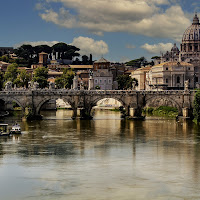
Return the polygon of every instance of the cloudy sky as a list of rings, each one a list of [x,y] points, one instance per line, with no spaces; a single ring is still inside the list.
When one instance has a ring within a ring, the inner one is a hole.
[[[123,62],[144,56],[149,59],[153,56],[170,49],[175,41],[179,46],[184,31],[190,24],[195,12],[200,13],[200,3],[196,0],[16,0],[6,0],[1,3],[1,10],[0,15],[1,21],[0,42],[0,46],[18,46],[24,43],[29,43],[33,45],[44,44],[53,45],[59,41],[75,45],[81,49],[80,53],[88,55],[92,53],[96,59],[102,56],[112,61],[118,61]]]

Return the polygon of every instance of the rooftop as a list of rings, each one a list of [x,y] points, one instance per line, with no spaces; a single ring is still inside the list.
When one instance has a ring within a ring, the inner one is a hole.
[[[109,61],[102,57],[102,58],[97,61],[93,62],[96,63],[110,63],[110,61]]]
[[[184,62],[166,62],[164,63],[163,63],[153,66],[154,67],[168,66],[177,66],[175,65],[180,66],[194,66],[192,64]]]
[[[93,69],[93,65],[69,65],[70,68],[77,69]]]

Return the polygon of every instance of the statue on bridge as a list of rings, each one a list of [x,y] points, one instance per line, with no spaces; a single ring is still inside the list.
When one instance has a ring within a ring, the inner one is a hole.
[[[133,81],[132,84],[132,90],[136,90],[136,81]]]
[[[35,90],[39,89],[39,83],[38,82],[34,82],[33,85],[33,89]]]
[[[184,86],[184,90],[190,90],[188,89],[189,87],[189,80],[186,80]]]
[[[78,90],[78,77],[76,73],[75,73],[73,81],[73,84],[72,89],[74,90]]]
[[[28,84],[28,89],[32,89],[33,88],[33,84],[34,82],[33,81],[29,81]]]
[[[11,90],[12,90],[12,83],[13,82],[10,81],[6,82],[5,86],[5,90],[8,90],[6,91]]]
[[[80,86],[80,90],[84,90],[84,84],[82,79],[81,78]]]
[[[49,90],[54,90],[55,88],[55,83],[51,82],[49,84]]]

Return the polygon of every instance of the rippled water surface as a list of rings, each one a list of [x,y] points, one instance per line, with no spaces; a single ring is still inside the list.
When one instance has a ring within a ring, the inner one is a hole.
[[[120,120],[120,113],[109,111],[96,111],[94,119],[90,121],[82,120],[70,120],[70,111],[59,110],[59,111],[43,112],[44,120],[31,122],[23,122],[15,117],[7,117],[3,122],[11,124],[16,120],[20,122],[23,133],[21,136],[9,137],[0,137],[0,200],[8,199],[53,200],[103,200],[107,199],[126,200],[133,199],[138,200],[142,199],[149,200],[200,200],[200,128],[189,122],[176,122],[176,120],[148,118],[144,121],[130,121]]]

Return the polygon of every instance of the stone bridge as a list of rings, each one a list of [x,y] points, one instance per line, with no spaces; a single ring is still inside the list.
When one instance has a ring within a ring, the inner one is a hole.
[[[22,109],[25,116],[31,114],[31,116],[36,117],[40,116],[40,110],[44,104],[51,100],[63,99],[63,100],[71,105],[73,112],[73,117],[74,119],[78,117],[85,118],[90,118],[92,108],[96,105],[99,100],[106,98],[112,98],[119,101],[123,106],[125,110],[126,114],[129,118],[141,117],[143,107],[148,107],[171,106],[177,108],[180,116],[188,117],[192,114],[193,103],[195,91],[184,90],[163,91],[146,91],[124,90],[84,90],[68,90],[62,89],[46,90],[39,89],[35,90],[20,90],[0,91],[0,110],[8,110],[7,106],[11,102],[16,102]]]

